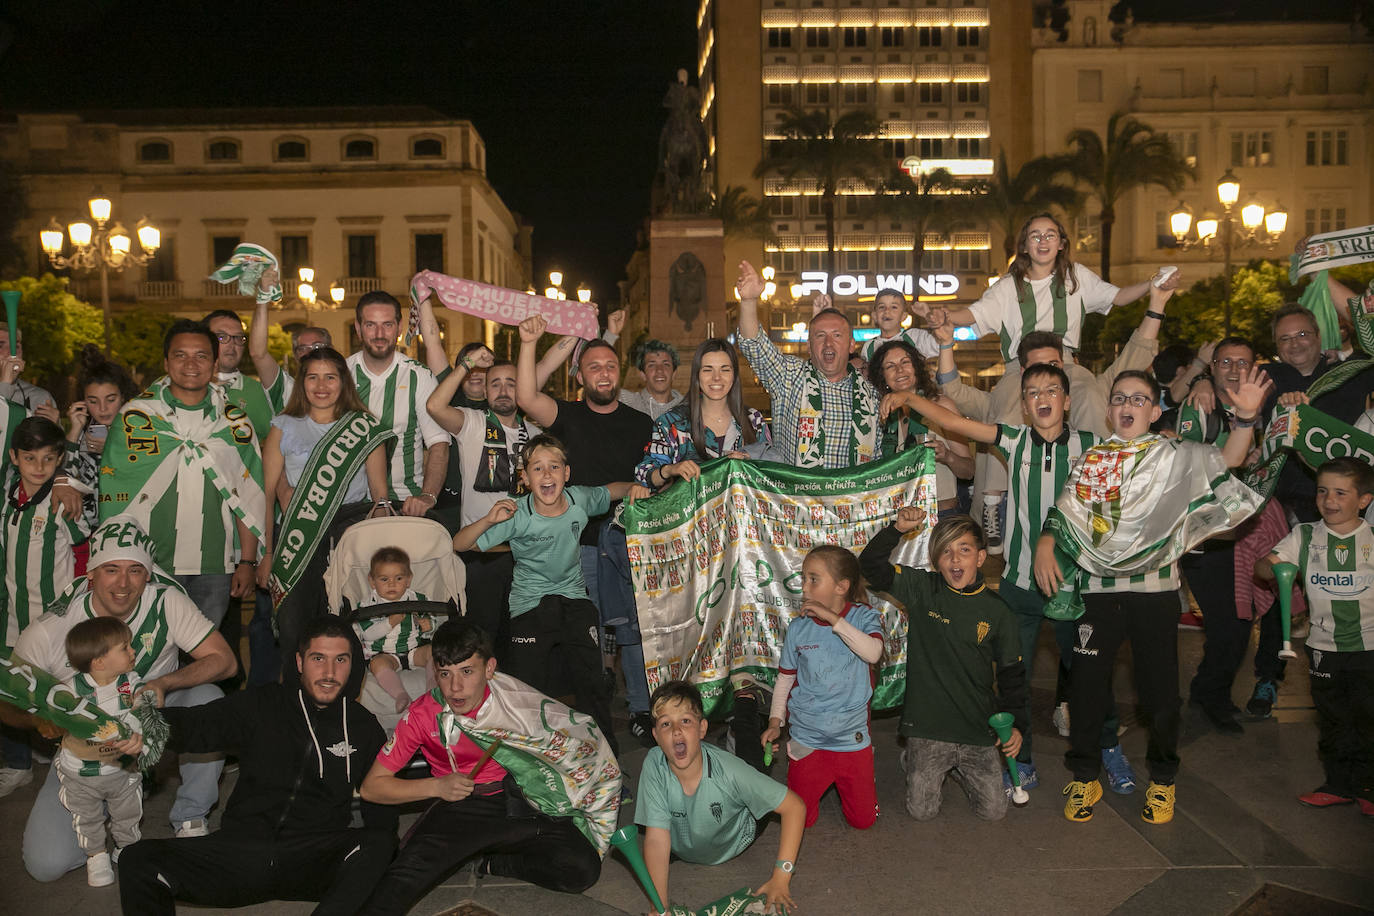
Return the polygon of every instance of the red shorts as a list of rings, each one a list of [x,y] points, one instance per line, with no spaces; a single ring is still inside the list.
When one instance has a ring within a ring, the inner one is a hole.
[[[788,787],[799,795],[806,804],[806,827],[812,827],[818,819],[820,799],[832,784],[837,788],[846,822],[858,829],[866,829],[874,824],[878,813],[872,744],[860,750],[849,751],[815,750],[800,760],[789,760],[787,780]]]

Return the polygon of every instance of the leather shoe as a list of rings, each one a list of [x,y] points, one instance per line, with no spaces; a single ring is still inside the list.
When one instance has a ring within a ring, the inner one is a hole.
[[[1320,790],[1315,790],[1298,797],[1299,802],[1307,806],[1317,808],[1323,808],[1340,805],[1351,804],[1356,799]]]

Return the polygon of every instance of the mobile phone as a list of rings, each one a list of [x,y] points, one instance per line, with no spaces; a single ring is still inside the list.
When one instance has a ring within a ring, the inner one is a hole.
[[[1179,269],[1175,266],[1165,266],[1160,269],[1152,280],[1152,284],[1158,289]]]
[[[103,439],[107,437],[108,427],[106,424],[97,424],[93,423],[86,427],[85,434],[90,437]]]

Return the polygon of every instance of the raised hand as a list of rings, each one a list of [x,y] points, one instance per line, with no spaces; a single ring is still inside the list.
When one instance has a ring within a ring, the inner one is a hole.
[[[879,407],[880,420],[885,422],[889,415],[895,410],[914,406],[911,400],[912,392],[891,392],[883,397]]]
[[[930,332],[940,344],[951,344],[954,340],[955,325],[947,319],[947,312],[943,321],[937,324],[933,322],[928,323]]]
[[[1192,406],[1201,413],[1210,413],[1216,406],[1215,386],[1210,380],[1202,379],[1195,384],[1184,403]]]
[[[754,267],[747,261],[740,261],[738,277],[735,284],[741,300],[757,300],[762,294],[765,284]]]
[[[907,506],[899,509],[893,524],[899,532],[904,534],[922,527],[925,523],[927,515],[924,509],[916,506]]]
[[[1295,391],[1286,393],[1279,395],[1277,401],[1278,405],[1286,408],[1296,406],[1310,404],[1310,399],[1306,392]]]
[[[484,346],[475,351],[475,355],[473,361],[474,366],[480,368],[489,368],[493,365],[495,358],[491,350]]]
[[[548,322],[542,315],[534,315],[522,321],[518,327],[519,332],[522,343],[536,343],[543,334],[547,328]]]
[[[824,310],[832,307],[832,301],[830,296],[821,292],[813,297],[812,306],[812,315],[814,316]]]
[[[618,309],[607,315],[607,331],[613,335],[618,336],[622,333],[626,320],[626,311],[623,309]]]
[[[504,521],[510,518],[515,514],[516,508],[516,504],[513,500],[507,499],[503,499],[494,504],[487,514],[486,519],[492,524],[496,524]]]
[[[1266,372],[1259,366],[1252,366],[1242,379],[1238,388],[1231,395],[1231,401],[1238,419],[1249,421],[1256,417],[1274,385]]]

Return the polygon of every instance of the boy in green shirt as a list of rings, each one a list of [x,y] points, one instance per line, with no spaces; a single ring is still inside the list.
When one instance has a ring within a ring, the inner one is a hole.
[[[697,687],[684,681],[668,681],[655,690],[650,701],[654,737],[658,746],[647,755],[639,783],[635,822],[645,828],[643,856],[661,901],[668,902],[668,872],[670,853],[690,862],[708,865],[719,864],[737,856],[752,844],[758,832],[758,821],[772,811],[782,817],[777,859],[770,878],[755,893],[765,897],[770,907],[795,907],[789,887],[804,828],[805,804],[797,794],[727,752],[703,742],[709,727]]]

